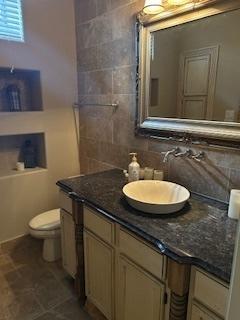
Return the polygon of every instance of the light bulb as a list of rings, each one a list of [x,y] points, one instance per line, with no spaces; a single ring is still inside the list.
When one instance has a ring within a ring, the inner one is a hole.
[[[164,9],[162,2],[164,2],[161,0],[145,0],[144,9],[143,7],[143,12],[147,14],[157,14],[163,11]]]
[[[192,0],[167,0],[168,2],[168,4],[178,6],[186,4],[191,2],[195,2]]]

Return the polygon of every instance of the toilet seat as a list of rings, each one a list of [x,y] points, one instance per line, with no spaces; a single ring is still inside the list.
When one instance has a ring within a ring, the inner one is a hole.
[[[47,232],[49,232],[55,230],[60,229],[60,209],[54,209],[40,214],[32,219],[29,223],[29,225],[30,229],[38,231]]]

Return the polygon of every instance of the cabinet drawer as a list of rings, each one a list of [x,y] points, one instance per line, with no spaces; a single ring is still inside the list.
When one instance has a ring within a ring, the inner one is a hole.
[[[203,308],[199,308],[197,305],[193,304],[192,309],[191,316],[190,320],[222,320],[216,316],[212,314],[208,311]]]
[[[128,233],[120,229],[119,238],[119,244],[121,253],[127,256],[132,260],[158,278],[163,280],[164,274],[164,257],[159,253],[152,249],[147,245],[140,240],[134,237]]]
[[[69,197],[66,193],[61,190],[59,192],[59,202],[60,208],[64,209],[66,211],[71,214],[72,214],[72,199],[70,198]]]
[[[219,282],[201,272],[197,270],[195,271],[194,284],[194,289],[193,294],[194,298],[201,302],[215,312],[223,317],[225,317],[228,297],[228,288]]]
[[[102,217],[98,214],[94,212],[86,207],[84,207],[84,227],[91,231],[96,235],[106,242],[112,244],[114,241],[114,227],[113,223]]]

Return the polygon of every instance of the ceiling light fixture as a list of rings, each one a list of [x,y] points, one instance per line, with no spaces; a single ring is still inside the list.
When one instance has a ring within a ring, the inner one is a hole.
[[[143,7],[143,12],[146,14],[157,14],[163,11],[164,11],[163,2],[162,0],[145,0],[144,9]]]

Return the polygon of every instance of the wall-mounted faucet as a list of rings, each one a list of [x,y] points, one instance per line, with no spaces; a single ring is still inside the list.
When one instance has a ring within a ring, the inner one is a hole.
[[[172,155],[175,157],[182,157],[192,159],[198,162],[201,162],[205,157],[205,153],[203,152],[196,153],[196,154],[190,149],[189,148],[184,151],[180,151],[182,150],[178,147],[177,147],[173,149],[165,152],[162,152],[160,153],[164,155],[163,162],[166,163],[167,163],[169,159],[169,156]]]
[[[165,152],[162,152],[160,153],[164,155],[163,162],[163,163],[167,163],[170,155],[172,154],[175,155],[175,154],[180,152],[180,149],[177,147],[173,149]]]
[[[192,150],[190,149],[186,149],[185,151],[174,154],[175,157],[189,157],[189,158],[193,156]]]
[[[174,154],[175,157],[183,157],[195,160],[195,161],[200,162],[205,159],[205,154],[204,152],[200,152],[195,154],[191,149],[186,149],[185,151],[177,153]]]

